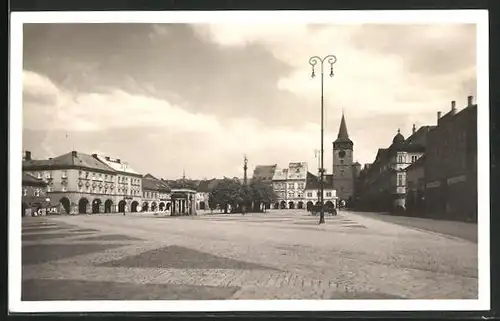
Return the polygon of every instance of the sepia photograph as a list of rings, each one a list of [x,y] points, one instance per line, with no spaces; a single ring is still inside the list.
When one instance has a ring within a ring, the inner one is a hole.
[[[490,304],[489,245],[488,17],[486,10],[451,11],[241,12],[43,12],[12,13],[10,98],[9,243],[9,293],[11,308],[19,312],[98,311],[399,310],[487,310]]]

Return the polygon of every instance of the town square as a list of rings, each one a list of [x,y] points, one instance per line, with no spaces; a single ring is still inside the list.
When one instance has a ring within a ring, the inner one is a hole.
[[[65,23],[23,23],[22,70],[22,135],[17,164],[21,180],[14,187],[17,207],[8,214],[20,221],[21,301],[234,300],[479,300],[484,279],[478,264],[486,229],[477,228],[484,220],[484,147],[478,133],[485,129],[478,122],[487,111],[478,88],[476,46],[478,27],[473,23],[344,24],[304,22],[283,26],[265,15],[266,25],[203,23]]]
[[[23,278],[22,299],[27,301],[50,300],[156,300],[285,299],[474,299],[477,295],[477,243],[460,237],[387,222],[346,211],[326,218],[326,224],[318,228],[317,219],[299,210],[273,211],[248,215],[217,214],[189,217],[156,216],[152,214],[131,214],[126,216],[110,214],[32,218],[23,221]]]

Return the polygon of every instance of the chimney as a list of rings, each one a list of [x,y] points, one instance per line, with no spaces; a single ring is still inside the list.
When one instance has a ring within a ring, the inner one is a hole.
[[[456,111],[456,101],[451,101],[451,109],[452,111]]]
[[[77,151],[72,151],[72,157],[77,157]]]
[[[25,160],[30,161],[31,159],[31,151],[25,151]]]
[[[473,96],[468,96],[467,99],[467,107],[469,107],[473,105]]]
[[[441,118],[441,113],[442,115],[441,111],[438,111],[437,114],[438,123],[440,118]]]
[[[413,134],[415,134],[416,130],[416,126],[417,125],[413,124],[412,131]]]
[[[50,160],[52,160],[52,157],[47,158]]]
[[[109,158],[111,157],[107,156],[104,158],[109,161],[111,159]]]
[[[121,163],[121,159],[117,159],[115,160],[119,163]]]
[[[93,154],[92,155],[93,158],[97,158],[97,154],[95,153]]]

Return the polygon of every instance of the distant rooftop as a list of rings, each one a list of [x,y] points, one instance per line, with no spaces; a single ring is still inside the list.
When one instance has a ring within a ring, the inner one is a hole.
[[[128,163],[123,161],[123,160],[116,158],[110,158],[112,157],[97,154],[93,154],[92,156],[113,169],[118,172],[122,172],[131,174],[140,175],[139,173],[131,168]]]

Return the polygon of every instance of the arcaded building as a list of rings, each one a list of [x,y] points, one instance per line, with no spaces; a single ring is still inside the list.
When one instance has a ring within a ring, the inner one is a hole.
[[[97,155],[90,155],[76,151],[72,151],[57,157],[46,159],[32,159],[30,152],[26,152],[22,166],[23,172],[43,180],[47,185],[47,197],[51,198],[51,203],[59,204],[59,213],[66,214],[83,214],[120,212],[124,210],[129,211],[127,203],[136,200],[140,200],[142,191],[141,186],[141,175],[129,174],[118,171],[101,161]],[[115,162],[122,164],[120,159]]]

